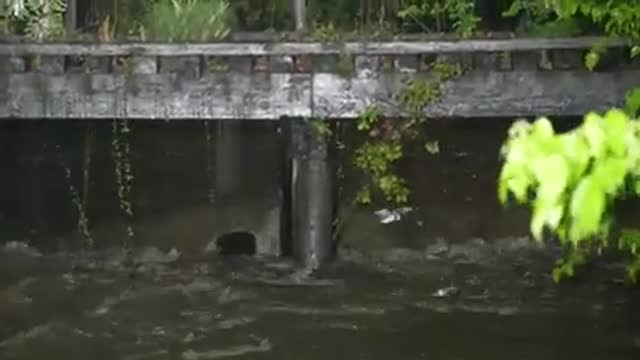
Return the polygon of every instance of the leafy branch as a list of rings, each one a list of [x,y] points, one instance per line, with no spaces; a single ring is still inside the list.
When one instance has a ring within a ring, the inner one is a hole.
[[[403,204],[407,202],[411,193],[407,181],[394,172],[394,165],[403,158],[404,146],[407,142],[415,140],[419,137],[419,128],[426,120],[423,114],[424,109],[429,105],[437,101],[441,96],[441,87],[443,83],[461,74],[462,69],[443,60],[436,60],[429,69],[434,76],[431,80],[410,80],[398,95],[399,102],[409,115],[405,118],[391,120],[382,116],[379,108],[373,105],[368,106],[358,118],[357,129],[366,136],[365,140],[355,151],[353,161],[355,167],[363,172],[367,179],[356,197],[356,202],[362,204],[372,203],[375,193],[380,193],[385,201],[396,204]],[[434,145],[428,144],[424,147],[431,153]]]
[[[569,251],[568,256],[560,262],[553,275],[557,281],[564,275],[572,276],[574,265],[583,263],[588,255],[609,246],[609,236],[613,225],[612,208],[615,202],[630,193],[640,196],[640,123],[621,110],[613,109],[602,116],[592,112],[585,116],[582,125],[566,133],[556,134],[548,118],[540,118],[531,124],[523,120],[515,122],[510,129],[501,153],[505,161],[500,174],[498,188],[499,200],[504,204],[513,198],[517,203],[530,206],[533,212],[530,224],[530,229],[535,239],[542,241],[544,229],[548,229],[558,236],[560,241]],[[619,242],[619,248],[629,250],[639,261],[638,245],[640,237],[624,233]],[[638,268],[630,267],[629,273],[634,279]]]

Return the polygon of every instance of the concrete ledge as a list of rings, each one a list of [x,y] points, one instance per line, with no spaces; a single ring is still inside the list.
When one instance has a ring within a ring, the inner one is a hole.
[[[430,117],[507,117],[549,114],[570,116],[620,105],[627,90],[640,85],[640,63],[623,55],[625,42],[609,39],[609,54],[594,73],[584,68],[584,53],[592,46],[604,42],[602,38],[578,38],[435,41],[351,42],[342,44],[302,43],[115,44],[54,44],[0,43],[0,118],[155,119],[216,119],[277,120],[283,117],[325,117],[349,119],[357,117],[367,104],[377,103],[387,117],[401,117],[407,115],[396,99],[409,80],[427,79],[431,76],[434,61],[443,60],[459,66],[464,74],[443,85],[442,99],[424,109],[424,115]]]
[[[217,119],[276,120],[282,117],[306,117],[355,118],[369,103],[378,103],[385,116],[403,116],[407,113],[393,97],[403,89],[406,78],[399,74],[385,74],[375,78],[357,79],[345,79],[335,74],[266,74],[262,76],[235,74],[208,75],[197,80],[185,81],[172,74],[140,74],[127,78],[122,75],[78,74],[53,75],[27,73],[21,74],[0,75],[0,118],[50,118],[105,119],[118,118],[141,119]],[[444,85],[442,99],[425,109],[424,114],[430,117],[483,117],[557,115],[580,115],[591,110],[600,110],[620,105],[627,90],[640,85],[640,70],[602,73],[590,73],[575,71],[539,72],[471,72]]]
[[[452,40],[414,41],[351,41],[340,44],[333,44],[318,42],[243,42],[196,43],[180,44],[149,43],[20,43],[0,44],[0,55],[9,56],[44,55],[52,56],[73,55],[112,56],[173,56],[177,55],[184,56],[200,55],[217,56],[242,56],[287,55],[325,55],[346,52],[353,54],[380,55],[433,54],[446,52],[517,51],[563,49],[588,49],[597,44],[603,43],[611,47],[625,46],[627,42],[617,39],[609,39],[601,37],[578,37],[574,38],[539,38]]]

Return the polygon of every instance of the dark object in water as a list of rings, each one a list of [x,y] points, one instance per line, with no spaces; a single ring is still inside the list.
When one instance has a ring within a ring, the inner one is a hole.
[[[255,255],[256,251],[256,238],[251,232],[241,231],[236,231],[234,232],[226,233],[217,238],[216,243],[218,251],[221,255]]]

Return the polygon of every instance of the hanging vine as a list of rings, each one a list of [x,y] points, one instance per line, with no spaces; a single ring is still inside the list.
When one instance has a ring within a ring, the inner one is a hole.
[[[376,194],[380,194],[383,200],[395,204],[403,204],[407,202],[411,193],[407,181],[395,172],[394,166],[404,155],[404,145],[408,142],[417,140],[419,136],[419,127],[427,120],[423,115],[424,108],[439,99],[441,95],[441,84],[461,74],[463,69],[458,65],[453,65],[443,60],[439,59],[432,64],[430,70],[435,76],[430,80],[413,80],[409,81],[398,97],[402,106],[408,113],[407,118],[395,119],[384,118],[376,105],[369,105],[357,120],[357,128],[365,137],[365,141],[354,151],[353,164],[366,175],[363,185],[356,196],[356,202],[360,204],[370,204],[374,199]],[[433,144],[427,143],[424,147],[429,150],[433,148]]]
[[[122,120],[114,120],[112,124],[112,156],[114,160],[114,165],[118,199],[120,208],[127,220],[127,233],[130,238],[134,237],[133,221],[134,215],[132,197],[132,192],[134,179],[130,158],[130,139],[132,132],[129,122],[126,118]]]
[[[84,208],[87,209],[88,207],[89,197],[90,179],[92,158],[93,150],[93,146],[95,139],[95,131],[91,125],[87,125],[85,128],[84,144],[83,161],[83,173],[82,196],[82,203]]]
[[[62,145],[58,144],[54,147],[56,148],[56,153],[59,165],[63,170],[73,206],[77,212],[78,216],[77,225],[77,232],[85,239],[87,247],[90,248],[94,246],[94,241],[89,229],[89,220],[88,220],[86,204],[82,200],[80,194],[73,181],[72,171],[64,158]],[[88,169],[84,169],[85,173],[87,173]]]
[[[215,198],[214,175],[214,160],[212,155],[214,151],[213,135],[211,127],[209,125],[209,121],[206,120],[202,122],[204,126],[205,144],[205,148],[206,174],[208,187],[207,192],[207,196],[210,204],[214,204]]]

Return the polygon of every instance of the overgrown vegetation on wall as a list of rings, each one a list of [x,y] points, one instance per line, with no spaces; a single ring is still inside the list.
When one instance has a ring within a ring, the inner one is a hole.
[[[419,127],[427,120],[423,115],[424,108],[440,99],[442,83],[462,74],[462,70],[459,64],[452,64],[440,58],[430,65],[430,70],[434,77],[428,80],[412,80],[408,82],[398,97],[401,104],[408,115],[406,118],[394,119],[388,119],[381,116],[380,112],[375,104],[370,105],[360,116],[357,123],[357,129],[364,134],[364,141],[355,151],[353,161],[354,166],[365,174],[364,183],[356,197],[356,202],[360,204],[368,204],[377,198],[393,205],[406,204],[411,193],[409,183],[396,173],[395,164],[402,159],[405,147],[409,142],[423,140]]]

